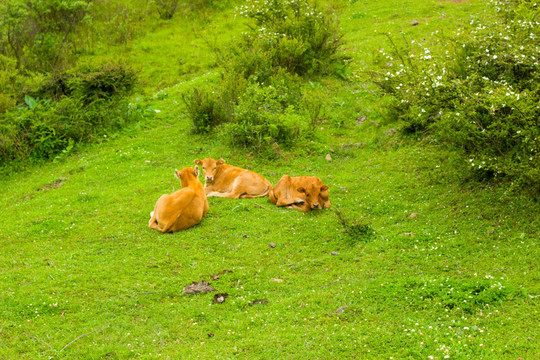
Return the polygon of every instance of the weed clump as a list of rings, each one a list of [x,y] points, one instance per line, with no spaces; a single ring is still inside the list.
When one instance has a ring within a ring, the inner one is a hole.
[[[342,225],[343,229],[343,233],[346,234],[353,243],[358,242],[364,242],[368,241],[374,237],[376,233],[369,222],[363,217],[352,218],[348,215],[344,213],[343,209],[335,209],[334,211],[340,224]]]

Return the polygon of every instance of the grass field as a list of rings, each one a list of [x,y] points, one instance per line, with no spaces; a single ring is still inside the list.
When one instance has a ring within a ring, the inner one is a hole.
[[[377,95],[369,74],[376,51],[387,45],[385,33],[428,41],[433,32],[451,31],[486,6],[481,1],[336,1],[333,6],[341,20],[352,70],[349,81],[326,78],[314,79],[330,100],[314,141],[285,151],[277,160],[265,160],[228,147],[220,137],[192,135],[180,96],[199,84],[211,84],[217,78],[213,53],[207,44],[228,41],[244,29],[233,19],[233,6],[200,15],[181,15],[135,41],[123,57],[141,71],[143,100],[159,111],[153,119],[108,137],[56,163],[47,163],[3,178],[0,184],[2,210],[0,232],[0,359],[231,359],[539,359],[540,279],[539,265],[540,205],[525,194],[510,194],[502,184],[475,182],[458,154],[428,141],[401,138],[385,115],[385,100]],[[275,184],[283,174],[319,176],[329,187],[331,209],[306,213],[276,208],[267,198],[240,200],[209,198],[210,212],[198,226],[173,234],[161,234],[147,227],[150,212],[159,196],[180,188],[173,169],[192,166],[195,158],[224,157],[228,163],[255,170]],[[229,297],[221,304],[212,302],[215,294],[183,295],[185,285],[204,280]],[[349,219],[342,224],[335,210]],[[364,115],[367,120],[358,125],[356,120]]]

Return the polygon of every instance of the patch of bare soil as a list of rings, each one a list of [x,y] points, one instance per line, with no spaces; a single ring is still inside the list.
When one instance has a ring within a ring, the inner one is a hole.
[[[217,290],[211,286],[209,282],[203,280],[203,281],[199,282],[193,281],[192,284],[186,285],[183,290],[183,293],[188,294],[195,294],[212,292]]]

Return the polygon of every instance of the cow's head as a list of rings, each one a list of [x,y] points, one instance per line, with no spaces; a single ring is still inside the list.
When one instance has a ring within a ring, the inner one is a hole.
[[[205,183],[211,184],[215,179],[221,168],[221,167],[226,161],[222,159],[217,160],[217,161],[211,158],[207,158],[203,160],[197,159],[193,160],[195,164],[202,166],[203,174],[205,179]]]
[[[317,209],[329,208],[331,206],[329,201],[328,186],[323,184],[319,178],[314,178],[313,181],[306,182],[306,183],[296,189],[305,199],[305,211]]]
[[[196,168],[187,167],[181,170],[179,170],[175,169],[175,173],[176,177],[181,181],[182,187],[186,187],[189,186],[189,183],[195,180],[198,181],[198,179],[199,171],[197,166],[194,167]]]

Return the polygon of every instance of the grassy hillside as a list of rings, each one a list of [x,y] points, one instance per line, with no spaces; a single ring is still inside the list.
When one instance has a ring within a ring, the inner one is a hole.
[[[327,99],[323,119],[312,141],[284,151],[276,160],[267,160],[228,147],[220,137],[191,134],[180,96],[198,85],[212,86],[218,78],[212,44],[221,44],[244,31],[240,20],[232,18],[233,6],[200,14],[181,15],[156,26],[127,49],[113,49],[102,56],[120,56],[140,70],[145,95],[137,95],[158,111],[152,121],[141,123],[66,158],[5,177],[0,184],[2,213],[1,220],[0,359],[125,359],[230,359],[345,359],[536,359],[540,354],[538,325],[540,205],[525,195],[508,196],[503,185],[473,181],[460,156],[428,140],[421,143],[399,136],[385,114],[385,103],[369,80],[376,52],[388,45],[385,33],[428,41],[434,32],[450,31],[480,12],[485,4],[479,1],[336,1],[332,6],[340,18],[352,67],[349,81],[326,78],[312,78],[312,85],[323,90]],[[173,234],[160,234],[146,226],[158,196],[180,188],[173,169],[193,165],[194,158],[223,157],[231,164],[255,170],[275,184],[283,174],[319,176],[329,187],[332,209],[306,213],[275,208],[268,199],[235,200],[209,197],[210,211],[198,226]],[[205,279],[220,292],[230,295],[221,305],[212,302],[215,293],[188,295],[182,292],[185,285]],[[349,220],[341,223],[336,208]]]

